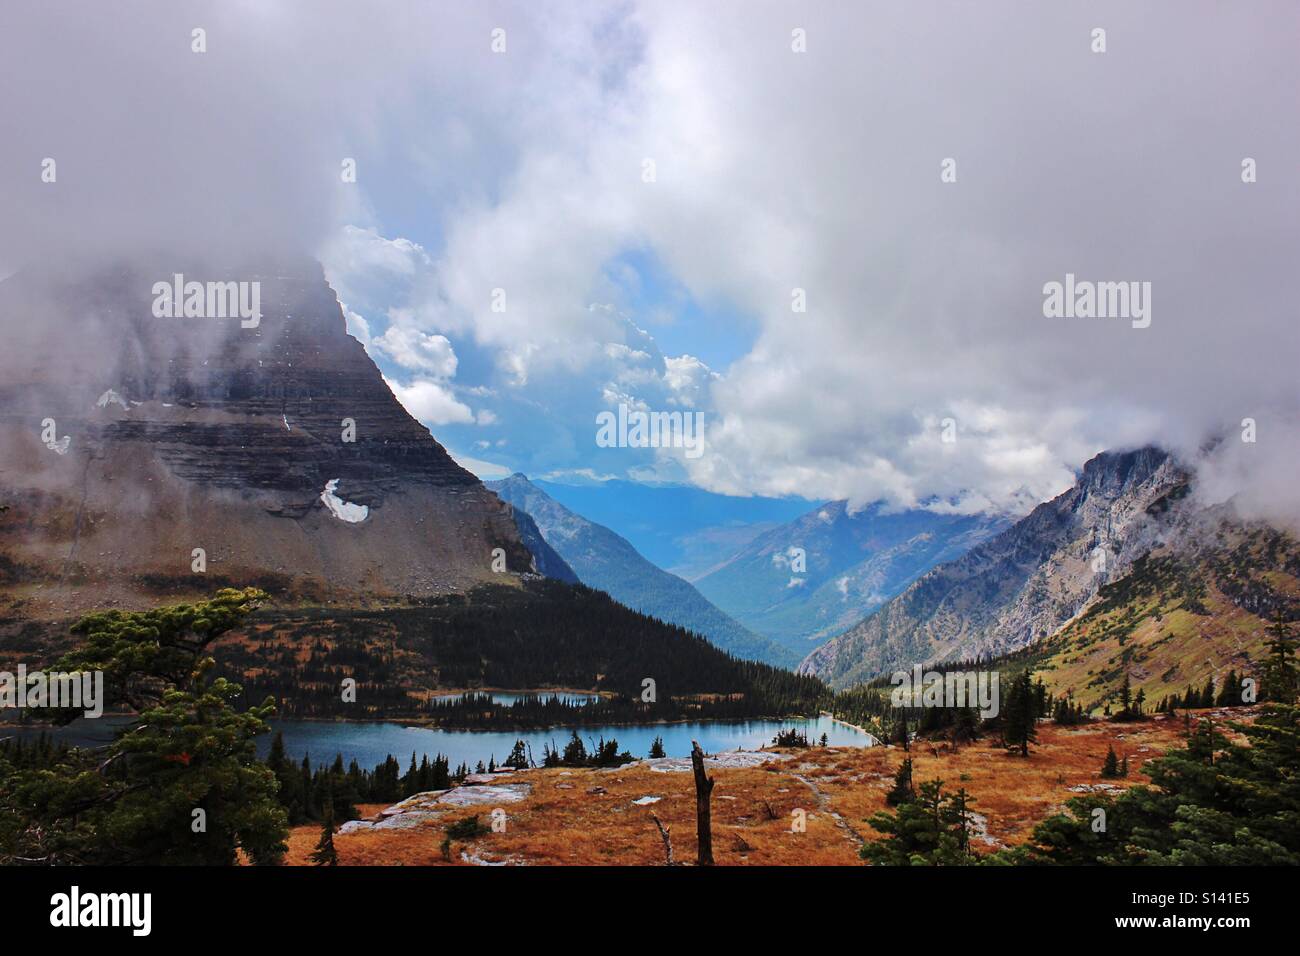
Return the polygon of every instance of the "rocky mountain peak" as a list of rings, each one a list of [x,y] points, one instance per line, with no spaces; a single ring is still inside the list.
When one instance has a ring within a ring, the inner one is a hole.
[[[19,273],[0,284],[0,317],[17,332],[0,387],[0,445],[5,463],[0,492],[11,506],[0,534],[22,580],[36,583],[42,598],[74,601],[95,593],[84,585],[98,581],[105,602],[139,590],[209,589],[203,574],[248,582],[264,580],[315,593],[385,598],[442,593],[493,579],[493,550],[504,550],[510,571],[530,571],[533,561],[507,508],[452,457],[398,402],[359,341],[348,335],[339,301],[315,262],[232,270],[116,268],[76,282]],[[254,283],[257,316],[174,315],[159,307],[157,289],[192,281]],[[206,570],[193,571],[195,549],[202,549]]]
[[[1128,451],[1102,453],[1085,464],[1074,486],[961,557],[934,568],[867,618],[806,657],[800,668],[843,686],[900,666],[1010,652],[1051,635],[1088,605],[1103,585],[1125,574],[1132,564],[1159,543],[1176,517],[1154,506],[1187,484],[1188,475],[1170,454],[1155,447]]]

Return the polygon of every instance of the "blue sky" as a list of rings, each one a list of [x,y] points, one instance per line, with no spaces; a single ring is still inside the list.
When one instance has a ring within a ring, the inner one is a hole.
[[[733,362],[747,354],[752,347],[759,324],[754,316],[744,314],[731,303],[721,299],[700,303],[688,288],[673,276],[652,250],[638,249],[617,256],[606,265],[605,272],[624,294],[618,300],[619,307],[630,315],[642,317],[646,328],[666,354],[690,354],[699,358],[712,369],[723,374]]]

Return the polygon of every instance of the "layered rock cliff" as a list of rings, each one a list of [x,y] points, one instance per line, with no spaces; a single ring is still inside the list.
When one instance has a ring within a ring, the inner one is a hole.
[[[0,587],[30,615],[62,614],[165,594],[208,593],[217,582],[260,583],[314,600],[361,601],[428,596],[495,579],[492,553],[501,548],[509,573],[536,572],[535,557],[522,541],[511,512],[400,406],[360,343],[347,334],[340,305],[316,263],[308,261],[255,269],[187,273],[185,279],[259,282],[261,319],[155,317],[153,284],[171,279],[176,268],[112,270],[74,284],[47,275],[19,274],[0,283],[0,319],[9,346],[0,363],[0,533]]]

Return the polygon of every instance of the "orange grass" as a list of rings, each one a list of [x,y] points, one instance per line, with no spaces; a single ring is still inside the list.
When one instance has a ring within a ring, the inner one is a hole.
[[[826,748],[786,751],[793,759],[774,760],[753,769],[710,769],[716,782],[712,803],[714,860],[719,865],[860,865],[860,840],[879,838],[865,819],[886,808],[885,795],[905,754],[896,746],[863,749]],[[507,829],[453,844],[451,865],[468,865],[461,853],[478,859],[532,865],[664,865],[664,849],[651,812],[670,829],[676,861],[693,865],[696,853],[694,786],[691,773],[662,773],[640,766],[617,770],[528,770],[510,779],[532,783],[533,791],[522,803],[504,805]],[[1140,767],[1167,749],[1182,745],[1183,720],[1150,720],[1127,724],[1101,722],[1071,727],[1042,722],[1030,758],[1019,758],[985,740],[953,752],[934,754],[928,741],[913,744],[914,782],[944,779],[946,792],[962,787],[975,799],[971,809],[986,818],[991,843],[974,841],[978,853],[1025,841],[1036,824],[1062,808],[1074,785],[1106,783],[1126,787],[1148,782]],[[474,813],[460,808],[413,829],[336,834],[334,841],[341,865],[446,865],[440,850],[446,825]],[[286,861],[293,866],[306,864],[320,834],[318,824],[294,828]],[[1129,761],[1129,777],[1105,782],[1098,776],[1109,745]],[[795,810],[806,812],[806,832],[794,832]],[[638,807],[631,802],[646,795],[662,797],[657,803]],[[485,826],[492,808],[476,808]],[[381,808],[366,806],[362,815],[375,814]]]

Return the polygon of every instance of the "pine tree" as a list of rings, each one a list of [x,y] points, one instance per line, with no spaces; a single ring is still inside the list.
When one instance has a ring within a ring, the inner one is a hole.
[[[1209,677],[1199,697],[1200,707],[1205,708],[1210,708],[1214,706],[1215,693],[1213,677]]]
[[[411,796],[419,792],[419,772],[417,762],[416,754],[413,750],[408,771],[401,779],[403,796]]]
[[[957,841],[957,849],[962,854],[970,854],[970,835],[974,825],[975,814],[969,809],[970,805],[976,802],[964,788],[959,788],[955,795],[948,798],[948,804],[945,811],[945,821],[952,825]]]
[[[914,800],[915,796],[912,779],[912,770],[913,764],[911,758],[905,758],[896,773],[893,788],[886,794],[886,801],[889,806],[896,806]]]
[[[1134,715],[1133,710],[1133,700],[1131,688],[1130,677],[1126,671],[1123,681],[1120,693],[1120,702],[1121,706],[1119,712],[1115,714],[1114,719],[1118,721],[1125,721],[1133,719]]]
[[[910,752],[910,733],[907,722],[906,709],[900,706],[894,736],[895,742],[901,745],[905,752]]]
[[[560,752],[551,745],[544,744],[544,752],[543,767],[549,768],[561,766],[562,762]]]
[[[240,703],[243,687],[223,677],[212,678],[211,643],[241,623],[267,596],[251,589],[222,589],[210,600],[143,611],[114,610],[84,616],[71,628],[78,645],[50,665],[52,671],[104,674],[103,706],[130,713],[104,748],[67,751],[54,766],[23,770],[4,766],[0,781],[0,857],[12,855],[53,865],[72,863],[104,865],[230,865],[242,854],[258,865],[279,862],[286,849],[288,818],[276,795],[280,786],[273,771],[256,757],[256,737],[271,730],[267,722],[276,710],[273,698],[251,707]],[[81,713],[70,709],[43,715],[64,724]],[[193,809],[205,810],[205,828],[192,830]]]
[[[514,744],[510,754],[503,765],[517,769],[525,769],[528,765],[528,761],[525,748],[525,742],[521,739],[517,739]]]
[[[267,766],[277,779],[279,785],[278,801],[285,809],[289,825],[296,825],[306,819],[304,794],[301,774],[296,766],[288,760],[282,734],[278,730],[274,736],[266,762]]]
[[[582,740],[574,729],[571,733],[571,739],[566,745],[563,752],[563,765],[568,766],[584,766],[588,763],[586,749]]]
[[[649,751],[649,758],[656,759],[665,757],[665,750],[662,738],[661,736],[656,736]]]
[[[1046,717],[1050,711],[1050,696],[1043,680],[1040,676],[1034,686],[1033,691],[1034,711],[1036,717]]]
[[[1019,750],[1022,757],[1029,757],[1029,744],[1036,741],[1036,727],[1035,706],[1030,672],[1027,670],[1022,672],[1012,681],[1002,713],[1004,745],[1010,750]]]
[[[973,802],[963,790],[951,798],[942,795],[943,780],[932,780],[921,784],[914,799],[899,804],[896,813],[876,813],[868,821],[871,826],[885,835],[884,839],[868,842],[860,851],[862,856],[877,865],[969,865],[974,861],[969,851],[969,842],[974,816],[969,810],[969,804]]]
[[[305,753],[299,769],[299,786],[303,796],[302,811],[304,819],[313,819],[317,817],[316,809],[313,803],[313,777],[309,755]]]
[[[1300,684],[1295,656],[1295,647],[1290,636],[1290,627],[1279,609],[1270,627],[1270,638],[1267,643],[1267,656],[1261,668],[1260,700],[1265,701],[1289,704],[1296,700],[1297,688]]]
[[[333,840],[334,812],[332,795],[327,794],[324,803],[324,812],[321,835],[310,858],[314,865],[321,866],[335,866],[339,863]]]
[[[951,735],[953,745],[972,742],[979,736],[980,718],[977,711],[970,707],[962,707],[957,710]]]
[[[1216,700],[1216,706],[1239,706],[1241,702],[1240,697],[1240,680],[1234,668],[1230,670],[1224,682],[1220,688]]]
[[[1112,746],[1108,746],[1108,752],[1101,770],[1101,777],[1109,779],[1119,777],[1120,775],[1118,760],[1117,756]]]

